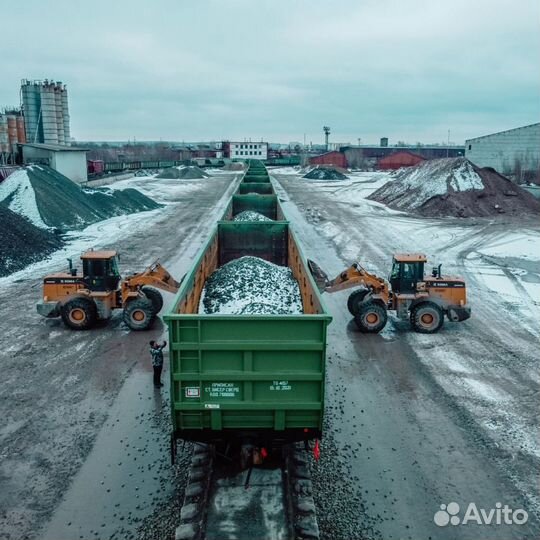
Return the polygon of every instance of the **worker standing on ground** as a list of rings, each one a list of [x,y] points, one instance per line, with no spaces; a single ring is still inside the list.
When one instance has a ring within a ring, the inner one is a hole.
[[[150,351],[152,360],[153,372],[153,379],[154,387],[159,388],[163,386],[161,382],[161,376],[163,365],[163,349],[166,347],[167,343],[165,340],[161,345],[153,340],[150,343]]]

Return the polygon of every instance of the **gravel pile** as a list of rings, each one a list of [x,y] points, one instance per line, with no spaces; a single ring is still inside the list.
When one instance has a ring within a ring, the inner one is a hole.
[[[290,268],[277,265],[256,257],[246,256],[229,262],[218,269],[209,277],[204,287],[200,302],[199,313],[212,314],[271,314],[275,315],[292,314],[299,314],[303,312],[299,286],[292,273]]]
[[[197,166],[179,166],[165,169],[161,173],[157,175],[157,178],[170,179],[195,179],[208,178],[211,176],[203,170]]]
[[[269,218],[258,212],[254,211],[248,211],[250,210],[241,212],[235,216],[234,216],[233,220],[239,222],[254,221],[263,222],[274,221]]]
[[[464,157],[430,160],[416,166],[399,170],[393,175],[393,179],[373,193],[368,198],[385,204],[392,208],[431,217],[444,216],[468,217],[479,216],[490,216],[507,213],[511,214],[536,213],[540,210],[540,203],[533,196],[492,169],[477,167]]]
[[[110,188],[82,188],[59,173],[48,167],[34,165],[15,172],[6,180],[0,184],[0,203],[26,218],[38,227],[59,229],[63,231],[83,228],[88,225],[114,216],[159,208],[159,204],[132,188],[121,190]]]
[[[335,168],[329,167],[316,167],[309,172],[303,176],[303,178],[323,180],[338,180],[347,179],[348,177],[344,174]]]
[[[59,236],[53,232],[39,228],[24,218],[0,204],[0,229],[2,233],[2,239],[0,243],[0,277],[8,275],[44,258],[62,246],[63,242]]]

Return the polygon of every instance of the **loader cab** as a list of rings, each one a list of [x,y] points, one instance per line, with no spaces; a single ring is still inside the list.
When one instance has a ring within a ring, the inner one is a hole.
[[[393,260],[392,271],[389,280],[392,290],[397,293],[408,294],[416,293],[417,283],[424,280],[424,265],[427,259],[425,255],[419,254],[395,254]]]
[[[83,279],[87,287],[92,291],[112,291],[117,290],[121,279],[118,264],[118,255],[116,251],[91,251],[84,253],[81,257],[83,268]]]

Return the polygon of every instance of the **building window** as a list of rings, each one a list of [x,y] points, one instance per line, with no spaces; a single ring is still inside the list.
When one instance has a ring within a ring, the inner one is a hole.
[[[470,143],[468,146],[468,150],[470,151],[472,147],[472,146]]]

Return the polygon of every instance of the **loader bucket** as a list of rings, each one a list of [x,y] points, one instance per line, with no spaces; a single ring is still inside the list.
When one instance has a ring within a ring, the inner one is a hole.
[[[328,276],[321,268],[318,264],[308,258],[308,266],[311,273],[320,292],[324,292],[325,289],[329,281]]]

